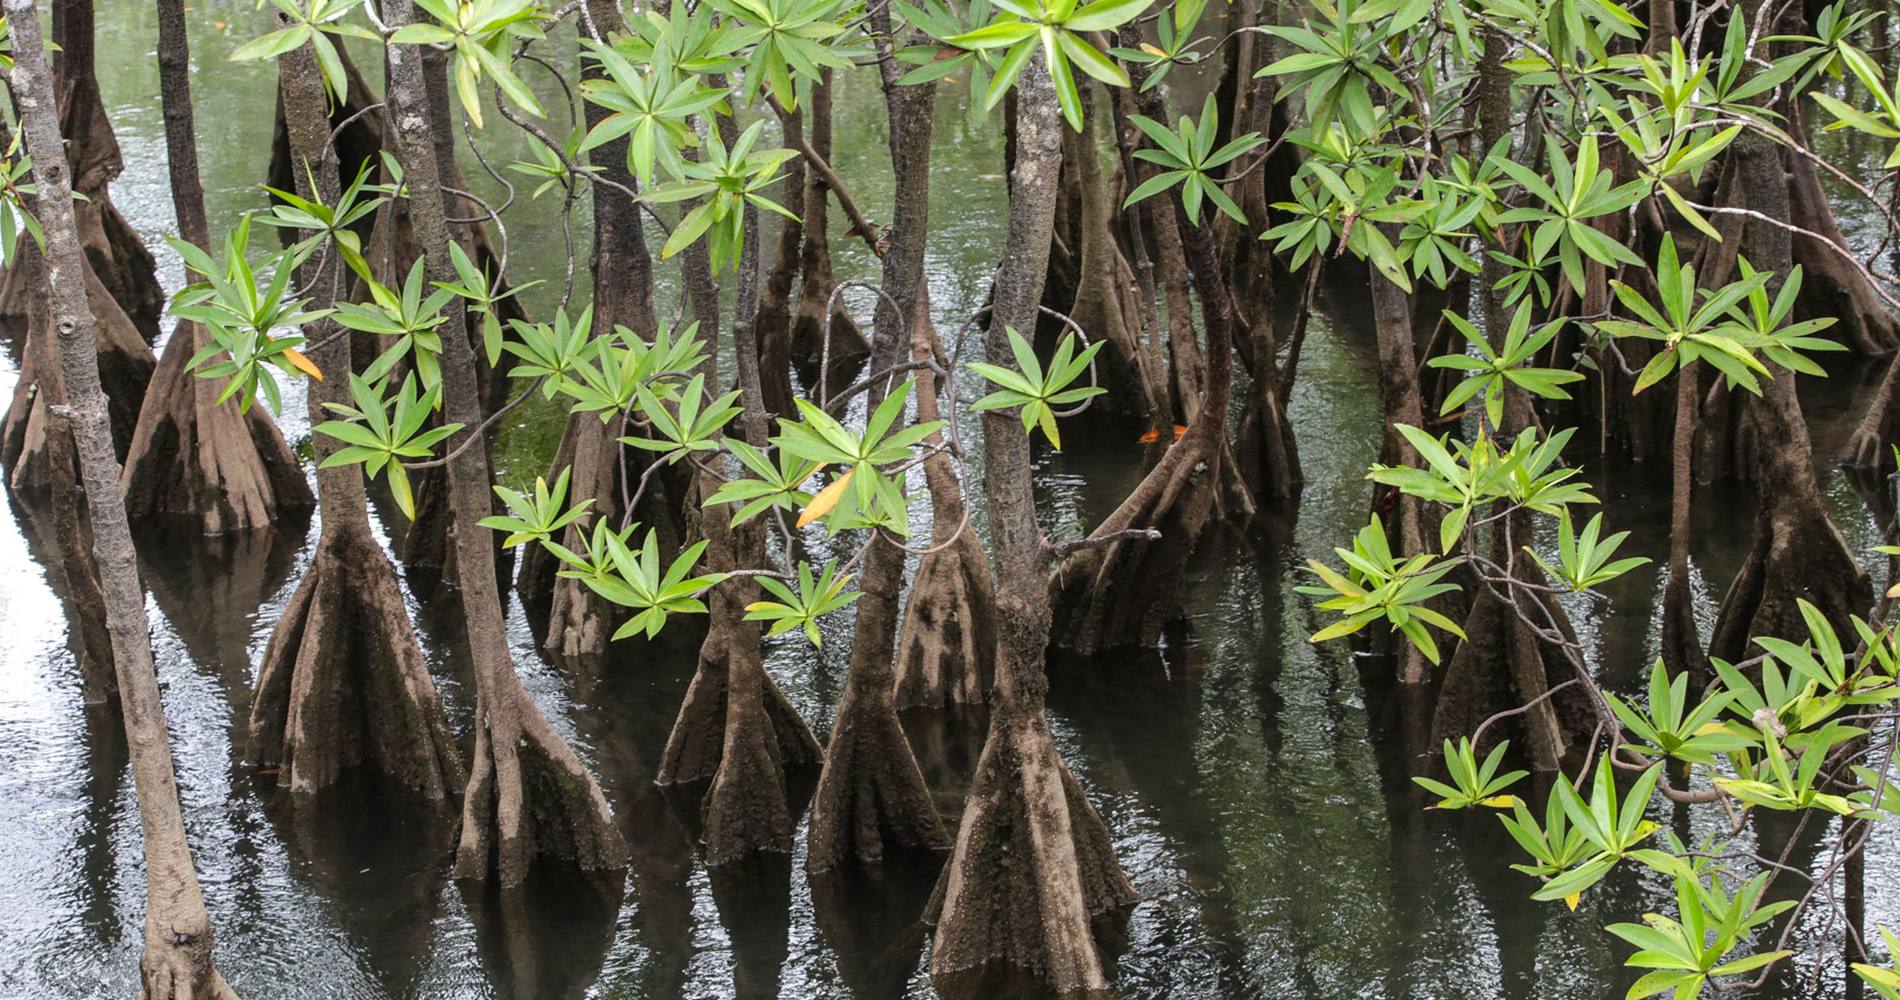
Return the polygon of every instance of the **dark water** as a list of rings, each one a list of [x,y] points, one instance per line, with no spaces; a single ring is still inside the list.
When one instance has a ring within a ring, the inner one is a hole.
[[[1218,538],[1194,568],[1188,617],[1154,653],[1052,662],[1051,722],[1062,750],[1100,809],[1142,900],[1126,922],[1113,982],[1119,997],[1593,998],[1620,995],[1634,977],[1620,966],[1627,949],[1599,928],[1638,917],[1660,884],[1625,871],[1588,893],[1579,911],[1530,902],[1531,881],[1506,867],[1517,851],[1491,817],[1423,813],[1379,666],[1305,640],[1321,621],[1295,587],[1305,558],[1324,558],[1362,523],[1378,411],[1371,335],[1343,308],[1316,320],[1292,406],[1309,483],[1296,510],[1276,514],[1247,537]],[[809,885],[798,862],[710,872],[694,853],[690,820],[652,789],[652,768],[692,670],[690,628],[658,646],[625,645],[587,670],[557,671],[538,659],[521,608],[511,610],[518,666],[537,703],[595,769],[637,852],[626,882],[602,887],[557,871],[508,896],[446,880],[452,822],[349,788],[301,810],[250,775],[240,751],[255,663],[315,535],[289,525],[278,537],[208,541],[158,534],[144,542],[144,568],[185,813],[227,977],[245,997],[874,997],[931,995],[916,910],[934,875],[928,864],[890,863],[877,884]],[[62,614],[31,509],[0,524],[0,996],[133,996],[144,893],[135,802],[120,733],[84,711]],[[270,131],[271,71],[225,63],[229,49],[266,29],[249,3],[213,2],[194,13],[198,123],[214,230],[258,205]],[[1004,211],[997,122],[973,123],[948,102],[939,120],[931,272],[940,326],[950,332],[986,286]],[[115,0],[101,3],[102,81],[128,164],[113,197],[160,255],[166,287],[178,287],[180,269],[156,237],[171,228],[149,9]],[[1086,532],[1141,474],[1132,435],[1076,428],[1069,452],[1043,457],[1038,479],[1047,531],[1059,538]],[[1569,610],[1606,683],[1627,689],[1653,656],[1654,567]],[[792,639],[769,644],[768,668],[822,737],[844,676],[851,622],[829,621],[822,653]],[[1703,492],[1696,542],[1699,611],[1706,623],[1747,546],[1750,490],[1721,485]],[[881,101],[861,84],[839,95],[837,166],[875,216],[889,200]],[[1615,528],[1633,531],[1629,548],[1661,559],[1667,546],[1667,482],[1658,468],[1591,468]],[[465,723],[472,695],[451,612],[414,608],[452,718]],[[560,279],[560,228],[548,199],[510,223],[514,276]],[[1838,453],[1865,393],[1864,375],[1850,371],[1807,389],[1819,454]],[[527,407],[505,442],[499,476],[517,484],[544,469],[559,420]],[[1880,834],[1870,846],[1870,920],[1900,918],[1894,838]],[[1829,483],[1838,523],[1858,550],[1879,540],[1860,498],[1836,476]],[[1795,967],[1758,995],[1796,997],[1840,992],[1840,968]],[[957,733],[910,719],[926,766],[957,766]],[[834,241],[841,277],[874,271],[861,246]],[[1712,833],[1711,816],[1657,812],[1686,837]],[[283,425],[293,440],[308,435],[300,400],[288,401]],[[524,155],[506,135],[489,146],[498,163]],[[0,393],[12,392],[18,348],[0,366]],[[1740,838],[1773,847],[1788,831],[1769,828]],[[560,292],[545,285],[530,300],[542,316]],[[1825,851],[1827,829],[1802,850]]]

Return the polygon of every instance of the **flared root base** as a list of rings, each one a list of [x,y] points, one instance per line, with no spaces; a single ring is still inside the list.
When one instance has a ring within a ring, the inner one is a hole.
[[[887,846],[947,852],[950,841],[892,703],[889,671],[878,671],[883,675],[853,679],[839,708],[814,801],[806,863],[808,874],[833,870],[852,858],[868,864],[883,860]]]
[[[497,877],[504,888],[524,882],[535,858],[544,855],[568,859],[584,872],[626,867],[630,853],[599,787],[579,757],[551,728],[518,684],[508,687],[496,704],[482,703],[477,708],[475,757],[463,808],[463,823],[452,876],[458,879]]]
[[[259,767],[280,767],[280,782],[295,794],[311,794],[333,785],[345,769],[369,765],[393,784],[437,801],[461,790],[465,770],[411,624],[393,567],[364,529],[326,531],[310,568],[278,622],[264,656],[250,721],[251,758]]]
[[[971,527],[966,526],[953,543],[920,559],[905,611],[897,646],[894,704],[898,709],[939,708],[953,704],[980,704],[986,700],[993,683],[995,595],[987,559]]]
[[[955,851],[926,913],[938,924],[929,968],[934,979],[969,975],[984,966],[1014,967],[1059,993],[1103,989],[1106,979],[1091,920],[1134,903],[1139,898],[1115,859],[1105,826],[1056,751],[1045,719],[1038,713],[1002,709],[996,715],[967,800]]]

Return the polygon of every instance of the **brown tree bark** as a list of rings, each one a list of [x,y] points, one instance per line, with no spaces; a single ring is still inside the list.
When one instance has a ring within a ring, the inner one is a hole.
[[[897,632],[906,556],[899,538],[875,528],[857,586],[864,592],[856,607],[855,632],[847,675],[813,805],[806,868],[814,874],[835,870],[850,857],[862,862],[880,861],[889,846],[944,851],[950,843],[897,715],[894,696],[893,643]],[[924,278],[935,87],[896,87],[893,60],[886,58],[881,65],[891,126],[890,145],[896,187],[893,227],[883,261],[883,282],[897,306],[879,300],[870,365],[874,379],[866,397],[867,413],[885,401],[888,379],[874,377],[903,363],[911,352]]]
[[[1096,109],[1095,93],[1099,88],[1092,82],[1077,82],[1083,98],[1084,128],[1080,133],[1064,129],[1065,169],[1073,170],[1079,197],[1078,240],[1079,271],[1073,298],[1061,306],[1092,342],[1100,339],[1108,344],[1096,357],[1101,385],[1109,391],[1094,400],[1091,409],[1133,417],[1149,428],[1167,430],[1172,424],[1166,373],[1160,357],[1152,356],[1140,337],[1142,327],[1141,308],[1135,293],[1135,276],[1110,227],[1117,214],[1110,200],[1114,194],[1100,164],[1099,148],[1102,113]],[[1055,334],[1058,339],[1067,334],[1066,327]]]
[[[105,290],[118,303],[142,339],[148,343],[157,336],[165,297],[157,281],[155,260],[109,198],[109,183],[123,171],[123,157],[105,110],[96,75],[95,13],[92,0],[61,0],[52,7],[52,37],[58,50],[53,57],[53,72],[75,191],[86,197],[73,210],[89,263]],[[25,297],[42,292],[37,286],[9,282],[0,292],[0,317],[25,316]],[[108,380],[105,388],[110,395],[116,387]]]
[[[6,11],[16,48],[11,82],[40,196],[39,218],[47,236],[47,282],[63,380],[94,534],[94,560],[100,574],[140,813],[147,891],[141,982],[146,1000],[235,997],[212,963],[213,936],[184,829],[140,583],[126,513],[118,487],[121,470],[115,458],[94,340],[96,323],[88,305],[84,253],[74,215],[71,181],[37,14],[33,0],[7,0]]]
[[[513,668],[495,575],[491,534],[477,525],[491,510],[491,479],[486,448],[462,448],[448,464],[459,586],[477,687],[475,760],[465,799],[455,875],[466,878],[496,876],[505,887],[521,883],[537,855],[568,856],[585,871],[624,867],[628,851],[599,787],[581,759],[553,729],[528,696]],[[438,165],[434,117],[418,45],[388,46],[390,134],[410,192],[410,216],[430,280],[455,281],[448,248],[450,238]],[[475,360],[461,309],[450,309],[443,335],[442,371],[447,418],[465,427],[443,447],[455,450],[484,420]],[[415,16],[410,0],[392,0],[383,9],[392,28],[411,23]]]
[[[253,406],[246,413],[235,399],[217,403],[221,386],[186,369],[190,359],[211,341],[198,322],[178,322],[146,395],[128,452],[123,486],[130,518],[141,521],[161,515],[182,515],[195,519],[205,534],[265,527],[290,514],[307,512],[315,503],[299,465],[265,407]],[[159,31],[158,60],[172,198],[181,238],[209,252],[211,247],[199,169],[189,77],[190,52],[182,0],[158,0]]]
[[[975,970],[1028,972],[1057,992],[1103,988],[1107,981],[1090,923],[1093,918],[1134,902],[1136,894],[1116,861],[1106,828],[1055,748],[1044,712],[1047,684],[1044,662],[1050,625],[1045,552],[1034,509],[1028,438],[1016,413],[985,412],[985,473],[998,601],[996,668],[997,691],[988,739],[978,763],[954,849],[930,908],[937,927],[929,969],[940,983]],[[997,363],[1010,356],[1005,328],[1030,329],[1035,322],[1048,264],[1062,146],[1053,85],[1039,54],[1024,69],[1017,86],[1015,144],[1009,231],[985,340],[987,357]]]
[[[1158,641],[1162,627],[1180,616],[1185,600],[1186,564],[1217,504],[1232,378],[1232,302],[1225,283],[1212,226],[1191,224],[1183,214],[1176,219],[1200,296],[1207,346],[1205,395],[1186,432],[1110,516],[1091,533],[1090,539],[1101,543],[1076,550],[1058,565],[1048,584],[1055,613],[1052,640],[1086,654],[1118,647],[1151,647]],[[1119,534],[1144,527],[1159,532],[1160,538],[1110,539]]]
[[[371,533],[361,472],[352,466],[320,467],[341,445],[318,433],[313,438],[322,511],[322,531],[312,562],[273,630],[259,672],[249,720],[250,757],[255,766],[280,769],[280,784],[302,797],[331,786],[350,768],[368,765],[390,784],[438,801],[461,790],[467,775],[408,615],[395,569]],[[334,205],[338,192],[336,170],[324,147],[331,130],[324,85],[313,49],[307,46],[279,57],[280,95],[293,156],[310,168],[295,170],[298,196]],[[309,384],[308,403],[312,426],[332,417],[325,404],[348,404],[352,346],[343,329],[327,318],[310,325],[310,358],[327,377]],[[300,284],[312,294],[311,309],[328,309],[350,278],[335,250],[306,262]]]
[[[1803,599],[1816,606],[1841,635],[1851,635],[1849,617],[1866,613],[1872,605],[1871,583],[1828,516],[1826,501],[1819,489],[1807,427],[1796,395],[1795,374],[1768,360],[1769,379],[1764,380],[1761,398],[1747,400],[1746,418],[1753,423],[1757,466],[1758,507],[1749,556],[1723,599],[1709,647],[1710,655],[1736,662],[1747,657],[1752,637],[1768,635],[1801,642],[1809,633],[1795,603]],[[1789,219],[1790,197],[1779,148],[1767,137],[1747,132],[1736,140],[1734,150],[1742,194],[1751,208],[1772,220]],[[1786,229],[1751,219],[1746,224],[1744,250],[1751,261],[1775,275],[1768,292],[1773,296],[1792,267],[1792,242]]]
[[[952,458],[940,452],[924,462],[925,481],[931,496],[933,527],[928,553],[920,558],[910,591],[899,636],[895,673],[895,704],[900,710],[984,704],[992,688],[996,614],[994,586],[974,524],[968,521],[966,504]],[[912,357],[919,359],[943,354],[929,318],[928,300],[920,287],[912,333]],[[917,420],[926,423],[941,418],[938,397],[943,388],[933,372],[923,372],[917,392]],[[926,441],[933,447],[940,443],[941,431]]]
[[[826,316],[836,281],[833,275],[828,240],[828,187],[817,170],[809,170],[803,205],[803,244],[800,264],[802,276],[793,312],[790,356],[811,385],[817,384],[816,376],[825,353]],[[829,358],[832,366],[825,379],[834,388],[850,381],[851,373],[871,352],[870,344],[840,302],[831,317]],[[813,86],[806,119],[806,136],[816,154],[829,160],[832,154],[832,75],[827,68],[823,81]]]

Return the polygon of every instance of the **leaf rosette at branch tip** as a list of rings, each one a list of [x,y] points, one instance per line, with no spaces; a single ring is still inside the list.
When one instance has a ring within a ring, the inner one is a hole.
[[[1065,334],[1045,371],[1027,340],[1013,328],[1005,328],[1018,369],[1014,370],[1000,365],[973,362],[967,366],[1000,388],[974,403],[971,408],[978,411],[1019,406],[1025,432],[1040,427],[1052,446],[1061,448],[1055,408],[1081,402],[1107,391],[1097,386],[1069,388],[1089,367],[1104,344],[1100,341],[1089,345],[1079,353],[1075,352],[1075,336],[1071,333]]]

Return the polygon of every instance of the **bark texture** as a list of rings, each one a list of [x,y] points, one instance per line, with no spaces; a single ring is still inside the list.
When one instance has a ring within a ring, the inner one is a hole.
[[[645,239],[640,209],[622,190],[601,184],[593,184],[594,245],[588,261],[594,290],[594,337],[613,337],[621,326],[650,342],[658,329],[652,303],[652,261]],[[570,470],[569,504],[593,498],[592,515],[566,532],[561,542],[571,550],[583,551],[595,517],[617,523],[626,498],[655,455],[620,445],[615,429],[597,414],[576,412],[569,415],[547,480],[554,482],[563,470]],[[619,621],[614,606],[577,580],[557,577],[559,561],[539,545],[524,550],[518,591],[531,608],[548,608],[543,648],[552,655],[566,659],[602,653]],[[677,513],[680,476],[669,476],[664,469],[649,478],[648,495],[635,520],[660,532],[663,550],[677,553],[683,526]],[[626,167],[626,139],[620,138],[590,150],[590,161],[601,177],[633,190],[636,182]],[[603,35],[625,32],[625,24],[613,2],[591,0],[588,9],[590,21]],[[585,112],[590,128],[610,112],[588,101]],[[588,76],[602,72],[589,62]]]
[[[982,704],[992,689],[996,615],[994,585],[975,527],[967,521],[967,510],[952,458],[940,452],[924,462],[925,479],[931,498],[933,526],[928,553],[920,558],[905,608],[895,661],[895,704],[900,710]],[[920,289],[911,352],[919,359],[943,353],[928,318],[928,299]],[[934,374],[924,372],[918,389],[917,420],[926,423],[940,418],[938,395],[942,388]],[[939,443],[940,433],[927,440],[932,447]]]
[[[265,527],[288,513],[308,511],[315,503],[301,469],[265,406],[252,406],[246,413],[235,399],[218,404],[218,380],[199,378],[187,368],[190,358],[211,341],[200,323],[180,321],[175,328],[148,389],[128,451],[123,485],[129,517],[140,521],[160,515],[179,515],[195,519],[205,534]],[[173,206],[181,237],[209,252],[211,247],[199,170],[189,78],[190,55],[183,0],[158,0],[159,31],[158,58]]]
[[[460,450],[448,465],[448,491],[458,529],[453,534],[469,650],[477,682],[476,749],[466,796],[454,874],[459,878],[497,877],[503,886],[520,885],[537,855],[569,857],[584,871],[625,867],[628,852],[601,791],[583,761],[551,727],[522,687],[511,660],[495,576],[494,549],[490,533],[476,526],[492,507],[487,449],[475,446]],[[419,47],[395,44],[388,48],[390,130],[410,193],[411,220],[430,280],[455,281],[448,250],[450,237],[437,161],[437,135]],[[452,309],[444,329],[442,367],[447,417],[466,428],[443,444],[452,450],[481,424],[483,416],[475,359],[461,311]],[[383,11],[392,27],[412,23],[415,11],[409,0],[394,0]]]
[[[848,672],[813,804],[806,867],[812,873],[831,871],[850,857],[866,863],[880,860],[889,846],[944,851],[950,843],[897,715],[894,697],[893,643],[896,636],[906,556],[899,539],[875,528],[858,585],[861,589]],[[933,125],[934,87],[902,88],[893,86],[886,71],[886,97],[891,123],[890,146],[896,180],[896,216],[883,262],[883,285],[894,292],[896,307],[879,300],[871,361],[872,374],[889,370],[908,359],[919,314],[928,228],[929,174]],[[873,411],[886,399],[888,379],[874,379],[866,397],[867,412]]]
[[[115,458],[94,338],[96,323],[88,305],[85,256],[74,214],[71,183],[37,12],[33,0],[7,0],[6,10],[16,49],[11,82],[41,198],[40,219],[47,237],[47,284],[61,370],[94,534],[94,561],[99,569],[139,807],[147,889],[141,981],[146,1000],[235,997],[212,963],[213,936],[184,829],[140,582],[125,509],[117,486],[121,470]]]
[[[996,669],[998,690],[989,733],[966,803],[955,845],[930,911],[937,925],[930,965],[932,977],[941,983],[980,968],[1023,970],[1059,992],[1105,988],[1106,978],[1091,926],[1092,918],[1134,901],[1136,895],[1116,861],[1103,823],[1060,759],[1043,714],[1047,685],[1044,663],[1050,628],[1045,555],[1033,505],[1028,439],[1016,414],[989,411],[985,415],[986,475],[998,600]],[[994,361],[1010,357],[1005,326],[1027,329],[1034,322],[1048,264],[1062,147],[1056,101],[1049,73],[1038,55],[1023,71],[1018,85],[1009,231],[995,289],[993,314],[986,335],[986,354]]]
[[[358,468],[346,466],[318,470],[323,529],[311,564],[274,629],[260,669],[250,717],[250,758],[258,767],[280,769],[282,784],[298,795],[311,795],[336,783],[346,770],[368,765],[392,785],[437,801],[462,789],[466,773],[409,617],[395,570],[370,531],[364,485]],[[334,203],[338,180],[323,147],[330,130],[323,83],[313,50],[306,47],[280,56],[280,96],[293,154],[312,168],[296,171],[299,196]],[[340,373],[351,371],[351,340],[328,318],[313,324],[311,359],[322,371]],[[339,254],[331,253],[306,263],[302,284],[313,294],[312,309],[328,308],[348,279]],[[312,425],[331,417],[324,404],[348,402],[348,391],[341,377],[311,382],[308,397]],[[326,435],[312,435],[319,465],[341,446]]]
[[[1795,374],[1769,361],[1770,379],[1764,380],[1761,398],[1748,400],[1745,417],[1753,423],[1758,465],[1758,508],[1748,558],[1725,596],[1711,637],[1710,654],[1732,661],[1746,659],[1752,637],[1766,635],[1802,642],[1808,634],[1796,602],[1803,599],[1816,606],[1840,634],[1849,635],[1849,616],[1867,613],[1873,598],[1870,580],[1829,518],[1826,503],[1817,483],[1810,438],[1796,393]],[[1789,194],[1777,145],[1765,137],[1747,133],[1736,140],[1735,151],[1742,189],[1751,208],[1773,220],[1789,219]],[[1745,251],[1753,262],[1778,276],[1770,282],[1769,295],[1775,294],[1792,265],[1791,239],[1787,230],[1750,219],[1745,230]]]

